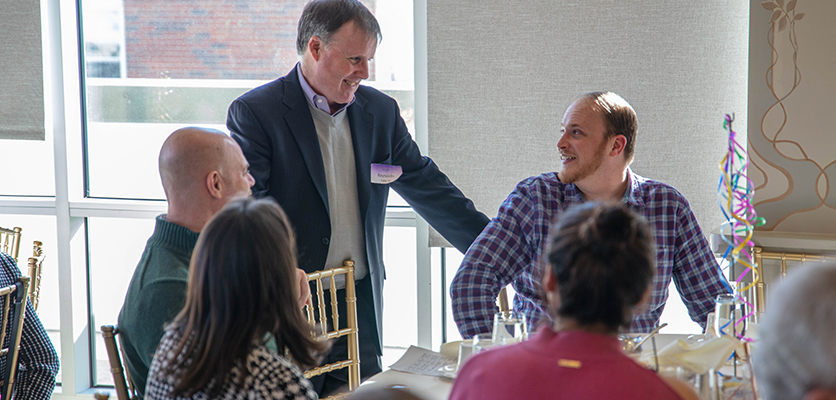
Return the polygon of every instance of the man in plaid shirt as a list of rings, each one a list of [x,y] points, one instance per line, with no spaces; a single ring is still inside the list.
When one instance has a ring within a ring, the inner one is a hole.
[[[502,287],[512,283],[516,293],[513,307],[526,315],[530,328],[536,328],[542,320],[547,319],[545,304],[540,295],[540,265],[551,222],[571,206],[589,201],[623,202],[645,217],[653,230],[657,249],[657,270],[648,307],[635,316],[631,328],[632,332],[648,332],[656,326],[668,296],[669,282],[673,279],[692,320],[704,327],[707,314],[713,310],[716,295],[730,292],[730,287],[723,276],[686,199],[674,187],[633,174],[628,165],[632,162],[637,131],[637,120],[634,110],[624,99],[612,92],[587,94],[572,104],[566,112],[561,125],[561,134],[557,144],[561,160],[561,170],[524,179],[501,205],[497,217],[493,219],[468,250],[451,286],[451,293],[454,318],[463,337],[468,338],[479,333],[491,333],[496,308],[495,298]]]
[[[18,359],[19,364],[14,384],[15,398],[19,399],[44,400],[51,398],[55,385],[55,378],[59,369],[59,361],[57,353],[33,307],[27,298],[26,307]],[[0,287],[9,286],[17,282],[21,274],[13,258],[5,253],[0,253]],[[8,321],[6,328],[6,341],[3,345],[4,349],[12,336],[12,322]],[[8,367],[6,358],[4,355],[0,360],[0,371],[5,372]]]

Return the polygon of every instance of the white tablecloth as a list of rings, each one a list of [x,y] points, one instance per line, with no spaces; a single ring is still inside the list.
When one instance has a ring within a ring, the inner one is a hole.
[[[448,398],[452,387],[452,380],[447,378],[428,376],[402,372],[391,370],[387,370],[371,377],[364,382],[357,391],[368,390],[373,388],[390,387],[400,387],[421,398],[427,400],[444,400]]]

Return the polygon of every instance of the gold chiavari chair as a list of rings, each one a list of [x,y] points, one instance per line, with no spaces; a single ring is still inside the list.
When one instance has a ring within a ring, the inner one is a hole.
[[[16,262],[18,261],[19,249],[22,228],[18,227],[10,228],[4,228],[0,227],[0,251],[1,251],[11,256]]]
[[[30,284],[28,294],[29,299],[32,304],[36,312],[38,308],[43,263],[45,256],[43,255],[42,242],[38,241],[33,241],[33,256],[28,258],[28,275],[30,279]]]
[[[312,304],[305,307],[306,316],[311,324],[316,324],[321,330],[320,334],[316,335],[317,340],[324,341],[346,336],[348,343],[348,359],[310,369],[304,372],[304,376],[309,379],[325,373],[344,368],[348,368],[349,391],[353,391],[360,385],[360,368],[359,349],[354,271],[354,262],[348,259],[341,267],[307,274],[309,282],[315,282],[316,289],[312,296]],[[345,275],[346,328],[339,330],[339,321],[337,291],[334,276]],[[328,316],[326,311],[325,294],[322,278],[330,278],[329,288],[331,309],[331,323],[332,329],[329,329]],[[347,392],[326,398],[332,400],[347,397]],[[314,312],[315,307],[318,312]]]
[[[507,286],[502,288],[501,289],[498,295],[498,305],[500,312],[506,312],[510,311],[510,307],[507,292]]]
[[[6,369],[2,373],[2,381],[0,381],[0,395],[7,400],[12,398],[14,384],[16,376],[22,331],[25,316],[26,296],[28,288],[29,278],[24,276],[15,284],[0,289],[0,297],[2,304],[2,327],[0,327],[0,344],[5,343],[7,324],[11,322],[10,338],[7,347],[0,349],[0,356],[4,356],[6,361]]]
[[[113,325],[101,325],[102,336],[104,340],[116,392],[118,400],[130,400],[138,397],[138,393],[134,386],[127,368],[123,366],[120,350],[121,346],[117,345],[118,326]],[[98,398],[107,398],[97,394]]]
[[[763,260],[777,260],[781,261],[780,272],[780,279],[786,278],[787,272],[787,261],[792,261],[801,262],[802,266],[808,262],[819,262],[836,261],[836,256],[820,255],[813,255],[801,253],[779,252],[773,252],[765,251],[761,246],[753,246],[752,253],[755,266],[754,268],[760,278],[755,285],[754,290],[754,302],[755,314],[758,318],[765,312],[766,306],[766,295],[765,297],[766,286],[764,280],[764,273]]]

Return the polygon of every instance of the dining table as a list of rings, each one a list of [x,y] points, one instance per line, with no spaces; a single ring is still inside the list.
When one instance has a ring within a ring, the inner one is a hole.
[[[397,388],[411,393],[424,400],[440,400],[448,398],[452,388],[453,379],[444,377],[422,375],[392,370],[388,369],[369,378],[362,383],[358,391],[370,390],[378,388]]]
[[[397,388],[411,393],[424,400],[446,400],[449,396],[453,383],[453,378],[416,374],[388,369],[369,378],[363,382],[358,390],[359,392],[381,388]],[[654,336],[656,348],[660,350],[672,342],[679,339],[685,340],[690,335],[684,334],[658,334]],[[440,352],[450,357],[451,348],[457,349],[459,341],[443,345]],[[653,341],[649,341],[642,346],[644,352],[652,352]]]

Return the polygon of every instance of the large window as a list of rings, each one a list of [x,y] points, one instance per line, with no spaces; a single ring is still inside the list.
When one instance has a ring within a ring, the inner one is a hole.
[[[298,61],[295,44],[296,24],[305,1],[289,1],[232,3],[223,1],[194,2],[98,0],[81,0],[85,66],[87,194],[93,198],[164,199],[157,172],[157,157],[161,144],[174,129],[188,125],[211,127],[225,131],[226,112],[230,102],[248,90],[288,73]],[[412,16],[412,2],[393,0],[370,0],[365,2],[380,20],[385,37],[370,65],[371,75],[366,84],[377,87],[400,101],[404,118],[414,131]]]
[[[164,200],[157,168],[157,157],[162,143],[173,130],[186,125],[209,127],[224,131],[228,104],[246,91],[288,73],[298,61],[295,44],[296,24],[305,1],[287,1],[230,3],[225,1],[173,2],[165,0],[80,0],[83,39],[85,112],[85,193],[88,198],[145,200]],[[153,229],[152,219],[87,218],[87,229],[89,254],[91,323],[94,327],[115,322],[122,302],[104,299],[122,299],[146,240]],[[412,3],[398,0],[371,0],[364,3],[378,16],[385,37],[370,65],[371,75],[366,84],[377,87],[399,101],[404,118],[414,132],[412,22]],[[389,275],[397,288],[385,290],[390,309],[415,306],[415,234],[415,228],[393,227],[386,230],[385,245]],[[414,342],[415,321],[405,321],[401,314],[392,312],[386,323],[385,345],[396,351]],[[91,330],[95,370],[91,374],[94,386],[113,384],[108,372],[106,354],[95,330]],[[406,205],[393,192],[391,205]]]
[[[6,174],[0,189],[0,226],[23,226],[22,259],[28,255],[32,240],[43,241],[47,253],[39,314],[62,360],[56,398],[89,398],[92,391],[107,389],[112,382],[99,330],[102,324],[115,324],[131,276],[154,225],[154,217],[166,210],[157,167],[160,146],[171,131],[187,125],[209,127],[224,131],[228,104],[245,91],[287,74],[296,63],[295,30],[305,0],[259,2],[136,0],[43,0],[42,8],[47,119],[45,141],[0,140],[0,157],[22,173]],[[416,278],[422,254],[430,254],[425,240],[419,239],[420,223],[403,200],[392,192],[384,242],[387,276],[384,344],[387,360],[395,359],[409,345],[419,341],[414,309],[418,307]],[[413,2],[400,0],[369,0],[363,2],[377,15],[384,37],[371,64],[369,84],[397,99],[410,131],[415,134],[413,22]]]

